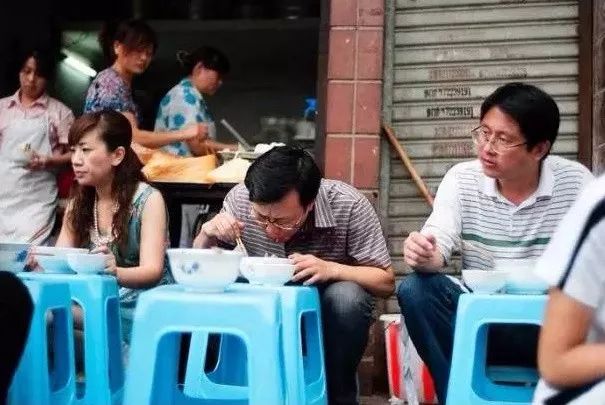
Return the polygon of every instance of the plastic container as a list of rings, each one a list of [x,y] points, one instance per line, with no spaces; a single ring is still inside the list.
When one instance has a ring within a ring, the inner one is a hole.
[[[317,99],[315,98],[306,98],[305,101],[306,103],[306,107],[304,111],[304,118],[309,121],[315,121],[315,119],[317,112]]]

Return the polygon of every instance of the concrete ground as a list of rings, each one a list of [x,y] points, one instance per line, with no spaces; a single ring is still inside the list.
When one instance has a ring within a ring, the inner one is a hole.
[[[361,399],[360,405],[390,405],[390,403],[386,394],[383,396],[376,396],[378,395],[370,396],[362,396]]]

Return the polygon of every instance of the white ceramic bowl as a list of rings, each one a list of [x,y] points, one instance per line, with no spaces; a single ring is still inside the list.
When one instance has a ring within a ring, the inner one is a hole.
[[[177,283],[185,286],[190,289],[208,292],[220,292],[224,291],[226,287],[237,279],[239,272],[240,261],[243,256],[243,252],[217,249],[168,249],[167,254],[169,259],[171,271]]]
[[[78,274],[97,274],[104,273],[106,262],[108,255],[100,254],[78,253],[68,253],[66,256],[70,268]]]
[[[518,259],[514,260],[500,260],[495,262],[495,270],[498,271],[506,272],[507,276],[505,289],[507,293],[516,294],[541,294],[547,291],[548,286],[546,282],[535,273],[535,267],[536,261],[533,259]]]
[[[26,263],[29,249],[31,245],[26,243],[13,243],[7,242],[5,243],[0,243],[0,271],[7,271],[15,273],[23,271]]]
[[[285,258],[265,257],[246,257],[242,259],[240,266],[241,274],[248,279],[251,284],[261,285],[280,286],[291,280],[295,268],[290,259]]]
[[[67,254],[74,253],[87,253],[88,249],[57,247],[39,246],[32,249],[32,252],[37,262],[42,269],[46,273],[73,274],[74,272],[69,265],[67,261]]]
[[[462,270],[462,277],[466,285],[472,289],[476,293],[491,294],[495,293],[504,288],[507,274],[504,272],[485,270],[467,269],[469,270]]]

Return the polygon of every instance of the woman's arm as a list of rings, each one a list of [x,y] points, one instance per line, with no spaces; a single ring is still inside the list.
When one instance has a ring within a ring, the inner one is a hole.
[[[139,288],[151,286],[160,281],[164,267],[164,262],[166,243],[166,229],[167,223],[165,205],[162,196],[158,191],[154,191],[148,198],[144,207],[141,220],[140,250],[139,255],[140,259],[139,266],[133,267],[117,267],[117,276],[119,284],[126,287],[135,288]]]
[[[556,287],[550,290],[544,323],[541,330],[538,351],[538,363],[541,376],[551,385],[566,387],[581,385],[605,377],[605,343],[586,343],[587,334],[594,315],[594,309],[570,297]]]
[[[59,167],[66,167],[71,161],[71,152],[65,150],[66,148],[63,144],[60,149],[56,151],[49,155],[42,155],[36,152],[35,151],[31,153],[30,160],[27,166],[30,170],[48,170]]]
[[[201,141],[205,140],[207,137],[206,125],[193,124],[179,130],[171,131],[155,132],[139,129],[134,116],[131,112],[121,112],[129,121],[131,125],[133,134],[133,141],[143,146],[154,149],[159,148],[174,142],[187,141],[193,139],[197,139]]]

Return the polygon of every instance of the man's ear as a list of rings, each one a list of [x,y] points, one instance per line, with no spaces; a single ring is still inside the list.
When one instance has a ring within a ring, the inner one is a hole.
[[[539,161],[543,159],[549,152],[551,147],[551,145],[550,141],[542,141],[534,146],[531,151],[537,161]]]

